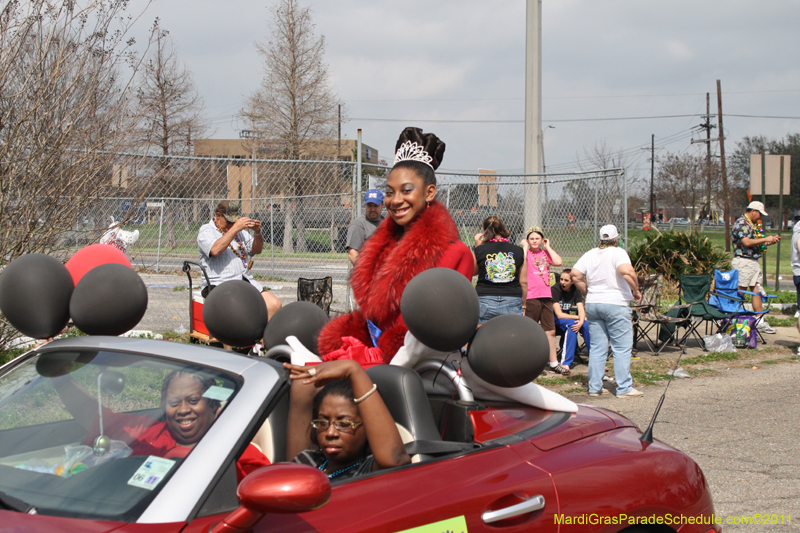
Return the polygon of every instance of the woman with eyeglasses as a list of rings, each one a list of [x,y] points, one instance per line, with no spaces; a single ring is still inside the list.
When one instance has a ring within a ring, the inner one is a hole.
[[[287,457],[294,457],[293,461],[315,467],[326,474],[332,481],[356,477],[373,471],[408,464],[410,460],[393,419],[371,379],[355,360],[339,360],[312,366],[300,366],[284,363],[284,367],[290,370],[293,382],[290,399],[290,413],[288,425]]]

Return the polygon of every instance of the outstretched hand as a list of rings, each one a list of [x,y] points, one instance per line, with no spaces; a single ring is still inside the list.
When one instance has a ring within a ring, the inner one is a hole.
[[[353,374],[359,370],[364,371],[356,361],[348,359],[326,362],[311,366],[301,366],[288,363],[283,364],[284,368],[290,370],[290,380],[303,380],[302,383],[307,384],[314,384],[315,387],[321,387],[329,382],[341,379],[349,379]]]

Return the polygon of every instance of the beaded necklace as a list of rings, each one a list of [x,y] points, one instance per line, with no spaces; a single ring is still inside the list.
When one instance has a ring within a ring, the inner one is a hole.
[[[488,241],[489,243],[494,242],[504,242],[508,243],[509,241],[509,239],[502,237],[496,237],[492,239],[491,239]]]
[[[245,269],[247,265],[247,254],[245,246],[243,242],[239,236],[238,231],[234,236],[234,240],[238,245],[238,249],[233,246],[233,242],[230,243],[229,246],[236,256],[239,257],[242,262]],[[214,219],[214,223],[219,232],[224,235],[226,233],[223,228],[222,229]]]
[[[337,476],[352,469],[357,466],[364,461],[365,457],[363,457],[357,461],[357,462],[350,466],[336,471],[328,475],[328,479],[332,479]],[[323,472],[323,473],[329,462],[327,459],[317,469]]]
[[[547,252],[538,249],[539,254],[535,255],[529,248],[529,253],[533,260],[534,265],[535,265],[539,275],[542,279],[546,286],[549,286],[549,279],[550,275],[549,268],[549,264],[547,258]]]
[[[750,228],[753,230],[754,236],[757,239],[766,237],[761,220],[759,220],[755,223],[752,222],[746,214],[744,214],[743,217],[747,222]],[[767,247],[767,244],[761,244],[756,246],[762,251],[766,251]]]

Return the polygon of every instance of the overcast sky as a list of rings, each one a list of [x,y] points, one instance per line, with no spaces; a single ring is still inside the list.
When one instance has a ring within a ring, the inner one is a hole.
[[[640,118],[705,114],[705,94],[710,91],[712,113],[716,113],[716,79],[721,80],[727,153],[744,136],[764,135],[777,138],[800,131],[800,31],[800,2],[793,0],[746,1],[742,0],[544,0],[542,20],[542,65],[544,149],[548,171],[576,170],[584,151],[601,142],[614,149],[627,150],[629,167],[649,176],[650,135],[654,133],[657,153],[705,150],[704,146],[689,141],[702,135],[692,128],[701,122],[700,117]],[[448,145],[441,169],[521,171],[523,167],[525,44],[526,1],[518,0],[301,1],[301,5],[311,7],[318,34],[325,36],[331,81],[351,118],[343,127],[343,136],[355,139],[357,128],[363,129],[363,141],[390,160],[398,133],[409,124],[434,132]],[[268,40],[267,23],[272,2],[261,0],[155,0],[138,23],[136,34],[143,43],[151,20],[160,16],[162,28],[168,29],[203,98],[215,138],[236,138],[245,125],[237,116],[245,96],[257,88],[264,70],[253,43]],[[774,116],[787,118],[745,118],[732,115]],[[519,121],[494,123],[456,121]],[[630,120],[596,120],[636,117]]]

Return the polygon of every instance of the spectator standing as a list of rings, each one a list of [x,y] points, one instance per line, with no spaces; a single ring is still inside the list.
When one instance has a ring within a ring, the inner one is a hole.
[[[383,219],[382,212],[382,206],[384,199],[383,193],[377,189],[370,189],[365,194],[365,213],[352,221],[348,227],[347,232],[347,254],[351,264],[355,265],[360,250],[364,243],[373,233]]]
[[[250,283],[260,291],[266,305],[269,319],[283,306],[279,299],[264,289],[250,273],[251,262],[250,258],[261,253],[263,246],[263,238],[261,232],[261,221],[240,216],[240,207],[238,203],[225,200],[216,205],[214,219],[200,227],[197,239],[202,264],[208,275],[210,285],[201,286],[204,299],[214,287],[226,281],[235,280],[243,280]],[[246,229],[252,230],[254,235],[249,234]]]
[[[494,317],[506,314],[523,315],[523,295],[527,290],[527,280],[525,270],[524,252],[522,248],[509,242],[510,233],[500,218],[492,215],[483,221],[483,231],[474,236],[475,246],[473,250],[474,263],[474,275],[477,275],[476,289],[480,305],[479,325]]]
[[[744,214],[736,220],[731,230],[734,247],[734,257],[732,261],[732,268],[739,271],[739,289],[759,293],[752,296],[752,305],[755,312],[763,311],[763,306],[760,288],[763,275],[758,260],[766,250],[767,246],[780,240],[779,235],[765,236],[762,223],[762,217],[767,215],[763,202],[753,201],[747,207]],[[757,325],[760,332],[773,334],[777,332],[764,320],[760,320]]]
[[[800,215],[795,215],[791,245],[791,260],[793,275],[793,281],[796,288],[797,296],[797,309],[795,314],[795,318],[800,318]],[[798,349],[798,353],[800,356],[800,346]]]
[[[550,245],[550,241],[544,237],[542,229],[535,226],[528,229],[523,246],[526,250],[524,267],[526,271],[527,285],[526,302],[522,305],[525,315],[539,323],[548,337],[550,345],[550,354],[549,369],[554,372],[565,375],[569,375],[569,369],[558,364],[555,333],[555,319],[552,296],[550,285],[550,266],[561,266],[562,258]]]
[[[552,296],[554,303],[555,323],[557,329],[564,332],[564,345],[560,364],[568,369],[571,367],[578,344],[578,331],[582,334],[587,346],[590,346],[590,335],[585,313],[583,297],[581,293],[573,284],[571,274],[572,269],[564,268],[560,275],[559,282],[552,287]],[[571,313],[572,309],[576,311],[577,315]]]
[[[616,397],[621,398],[644,396],[641,392],[633,388],[630,366],[633,343],[633,333],[630,300],[641,300],[637,276],[626,251],[617,247],[619,235],[615,225],[605,225],[600,230],[600,246],[585,253],[572,268],[572,281],[585,297],[585,310],[591,336],[588,371],[589,396],[599,396],[605,392],[602,386],[608,350],[610,341],[613,356],[615,377],[617,386]]]

